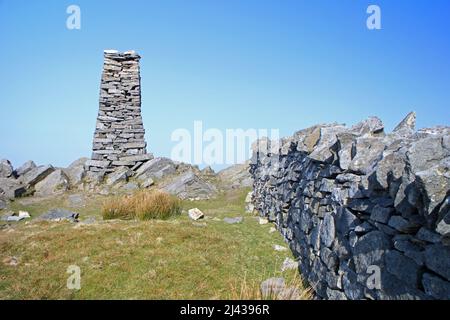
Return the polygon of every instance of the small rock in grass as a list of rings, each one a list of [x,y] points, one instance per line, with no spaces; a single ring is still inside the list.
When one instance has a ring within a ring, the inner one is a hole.
[[[298,262],[290,258],[286,258],[283,263],[281,269],[282,273],[283,272],[287,270],[294,270],[298,268]]]
[[[264,225],[269,223],[269,220],[266,218],[264,218],[260,217],[259,219],[259,223],[260,225]]]
[[[207,225],[207,223],[203,222],[204,223],[196,222],[191,223],[194,225],[192,226],[201,227],[206,227]]]
[[[295,300],[299,299],[299,293],[297,288],[293,287],[286,287],[284,278],[271,278],[266,280],[261,283],[261,293],[264,298],[284,300]]]
[[[234,224],[241,223],[243,219],[242,217],[228,218],[229,217],[225,218],[224,217],[223,221],[229,224]]]
[[[188,216],[193,220],[198,220],[204,217],[204,215],[202,211],[197,208],[193,208],[188,211]]]
[[[271,227],[269,230],[269,233],[273,233],[277,231],[275,227]]]
[[[287,251],[287,248],[283,246],[278,245],[274,245],[273,247],[275,251],[280,251],[278,252]]]
[[[79,213],[74,212],[64,209],[52,209],[38,218],[38,220],[54,221],[58,221],[67,220],[73,222],[78,222]]]
[[[22,219],[29,218],[31,217],[29,213],[26,211],[19,211],[18,216],[20,218],[24,218]]]
[[[11,266],[17,266],[18,264],[18,259],[15,257],[5,257],[7,258],[3,259],[3,263],[6,265]]]
[[[11,222],[17,222],[22,220],[25,218],[21,217],[12,215],[13,216],[8,216],[6,219],[6,221]]]

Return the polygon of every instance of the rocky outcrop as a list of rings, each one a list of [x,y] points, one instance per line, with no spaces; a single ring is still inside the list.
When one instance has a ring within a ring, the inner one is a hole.
[[[65,173],[60,168],[54,171],[44,179],[38,183],[34,187],[36,195],[41,196],[49,196],[57,194],[61,194],[69,189],[69,179]]]
[[[17,177],[19,177],[23,176],[27,173],[31,171],[33,169],[37,167],[35,163],[32,161],[30,160],[26,162],[21,166],[19,168],[15,169],[15,173]]]
[[[207,199],[211,197],[217,192],[217,188],[211,183],[201,178],[200,174],[196,174],[192,169],[182,174],[175,176],[171,179],[166,182],[161,186],[163,190],[176,196],[182,199],[198,200]]]
[[[384,133],[383,124],[378,118],[372,117],[350,128],[338,124],[320,125],[297,132],[293,136],[277,141],[260,140],[255,145],[250,171],[254,179],[252,200],[256,210],[276,223],[299,262],[300,271],[319,297],[330,299],[450,299],[450,204],[450,127],[439,127],[415,131],[415,114],[411,113],[389,134]]]
[[[12,176],[14,172],[13,168],[9,160],[3,159],[1,160],[0,161],[0,178],[8,178]]]
[[[233,165],[220,171],[217,175],[219,179],[225,183],[225,187],[229,188],[233,188],[250,187],[253,185],[253,180],[249,172],[250,167],[249,162],[245,162],[247,163]]]
[[[81,158],[71,163],[67,168],[63,169],[64,173],[68,176],[70,183],[72,186],[76,186],[80,184],[83,180],[86,175],[86,170],[85,168],[86,162],[90,159],[86,158]]]

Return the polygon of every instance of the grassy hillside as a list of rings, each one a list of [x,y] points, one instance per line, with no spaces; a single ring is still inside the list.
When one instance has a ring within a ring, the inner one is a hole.
[[[281,272],[280,268],[285,258],[290,256],[289,251],[279,252],[273,249],[274,244],[285,245],[279,233],[269,233],[270,225],[259,225],[257,217],[244,212],[244,201],[247,190],[236,190],[219,195],[215,200],[183,202],[183,215],[165,220],[139,221],[101,220],[100,211],[104,197],[88,197],[83,208],[71,208],[66,196],[51,200],[22,200],[11,204],[14,210],[28,210],[34,218],[54,207],[70,209],[80,213],[81,223],[23,221],[8,227],[4,222],[0,232],[0,299],[217,299],[260,298],[259,287],[261,281],[274,276],[282,276],[289,282],[295,283],[301,291],[307,293],[303,288],[295,270]],[[66,271],[71,264],[81,267],[81,290],[75,291],[67,289],[66,282],[69,275]],[[186,211],[196,206],[205,213],[206,219],[194,222],[187,217]],[[226,224],[222,218],[242,216],[244,221],[239,224]],[[87,218],[90,223],[83,223]]]

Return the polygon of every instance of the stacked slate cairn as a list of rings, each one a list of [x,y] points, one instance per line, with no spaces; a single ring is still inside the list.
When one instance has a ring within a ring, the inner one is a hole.
[[[410,113],[391,133],[385,134],[383,123],[377,117],[372,117],[350,128],[339,124],[319,125],[297,132],[293,136],[276,141],[261,139],[255,145],[250,171],[254,180],[252,201],[256,211],[276,224],[299,262],[299,270],[320,299],[450,299],[450,127],[437,127],[415,131],[415,113]]]
[[[88,171],[109,173],[114,171],[117,167],[125,166],[134,169],[146,161],[153,159],[153,155],[147,152],[144,136],[145,132],[141,115],[141,94],[139,62],[141,57],[133,51],[121,53],[115,50],[104,50],[104,63],[100,91],[99,109],[93,143],[92,159],[86,162]]]

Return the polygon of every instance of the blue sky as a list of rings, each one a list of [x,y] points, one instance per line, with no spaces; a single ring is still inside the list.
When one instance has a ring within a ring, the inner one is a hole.
[[[29,159],[41,164],[64,166],[81,156],[89,156],[98,108],[99,87],[104,49],[135,50],[141,54],[142,107],[148,150],[159,156],[169,156],[174,143],[170,139],[171,132],[178,128],[193,129],[194,120],[202,120],[204,128],[278,128],[283,136],[305,127],[320,123],[337,121],[350,125],[371,115],[380,116],[389,131],[412,109],[418,113],[418,127],[450,124],[450,0],[386,0],[225,0],[65,1],[0,0],[0,157],[9,159],[17,166]],[[371,31],[366,28],[366,10],[369,4],[379,4],[382,14],[382,30]],[[66,7],[76,3],[81,9],[81,30],[67,30],[66,25]]]

